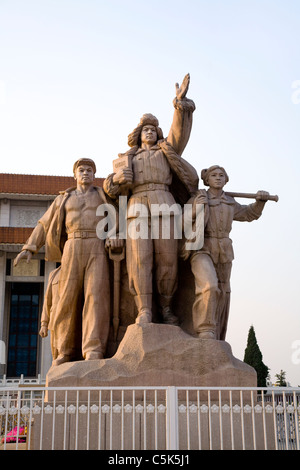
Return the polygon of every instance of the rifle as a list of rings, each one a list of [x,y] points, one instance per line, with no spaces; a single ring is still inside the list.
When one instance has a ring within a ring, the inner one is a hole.
[[[225,192],[226,195],[233,197],[248,198],[254,199],[258,196],[257,195],[256,193],[249,193],[231,192]],[[269,195],[267,199],[268,200],[278,202],[279,198],[277,195]]]

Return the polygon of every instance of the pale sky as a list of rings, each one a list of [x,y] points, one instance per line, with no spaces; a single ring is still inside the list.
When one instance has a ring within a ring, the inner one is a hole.
[[[93,158],[97,165],[97,176],[106,177],[112,170],[112,160],[128,149],[127,137],[144,113],[149,112],[157,116],[166,136],[172,120],[175,85],[189,71],[191,80],[188,96],[196,102],[192,134],[184,156],[198,171],[213,164],[223,165],[229,174],[228,191],[253,192],[263,189],[280,196],[279,203],[268,202],[260,220],[249,224],[236,222],[232,234],[235,256],[231,281],[232,297],[227,339],[236,358],[243,359],[249,328],[253,324],[265,364],[269,367],[272,381],[282,368],[286,372],[288,381],[294,386],[300,385],[300,310],[299,306],[300,276],[298,187],[300,175],[300,56],[300,1],[256,0],[164,0],[147,2],[139,0],[0,0],[0,172],[54,175],[71,175],[74,161],[83,156]]]

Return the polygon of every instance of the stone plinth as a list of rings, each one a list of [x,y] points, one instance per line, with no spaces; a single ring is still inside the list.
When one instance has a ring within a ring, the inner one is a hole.
[[[46,384],[48,387],[79,386],[99,386],[103,387],[118,386],[146,386],[225,387],[256,387],[256,373],[254,369],[233,356],[230,345],[223,341],[196,338],[183,331],[180,327],[152,323],[141,326],[136,324],[129,325],[115,355],[109,359],[88,361],[69,362],[58,366],[52,367],[47,374]]]
[[[199,431],[201,434],[201,449],[210,449],[210,435],[213,435],[213,448],[220,448],[220,436],[222,432],[224,448],[230,448],[233,434],[236,448],[241,448],[241,415],[233,415],[233,428],[231,428],[231,415],[222,411],[222,431],[220,428],[220,414],[201,412],[200,430],[198,421],[199,413],[178,412],[181,406],[186,407],[187,401],[195,406],[215,403],[219,406],[223,405],[240,404],[241,397],[238,390],[231,392],[222,390],[222,402],[219,401],[218,389],[209,391],[193,389],[189,387],[256,387],[256,372],[249,366],[233,356],[230,345],[223,341],[198,339],[183,331],[180,327],[153,323],[142,326],[133,324],[128,327],[115,355],[110,359],[72,362],[53,367],[48,372],[46,386],[51,387],[74,387],[74,390],[68,389],[67,396],[60,389],[54,393],[51,389],[46,392],[46,400],[50,406],[73,404],[74,414],[57,414],[54,434],[52,430],[53,416],[44,414],[43,430],[43,448],[74,449],[76,439],[79,448],[105,448],[120,449],[123,429],[124,449],[143,449],[146,431],[147,438],[146,449],[167,449],[167,436],[171,432],[167,425],[169,412],[178,417],[178,436],[180,449],[187,449],[187,425],[189,421],[190,437],[190,449],[199,448]],[[168,393],[158,388],[172,386],[185,387],[189,389],[188,395],[184,389],[178,389],[177,405],[171,403]],[[252,440],[251,416],[247,415],[243,419],[246,435],[246,449],[253,446]],[[40,440],[41,417],[36,417],[32,448],[38,448]],[[99,406],[97,413],[79,412],[81,406]],[[261,435],[261,427],[256,416],[255,427],[257,442],[263,442]],[[113,390],[109,387],[134,387],[139,385],[141,389]],[[244,404],[251,403],[250,392],[243,392]],[[155,413],[148,410],[147,405],[156,407]],[[89,391],[84,390],[76,391],[76,387],[87,387]],[[155,387],[159,389],[148,389],[145,395],[143,388]],[[125,412],[125,405],[130,406],[131,412]],[[106,387],[100,391],[91,387]],[[122,412],[113,411],[116,405]],[[144,411],[139,413],[138,407]]]

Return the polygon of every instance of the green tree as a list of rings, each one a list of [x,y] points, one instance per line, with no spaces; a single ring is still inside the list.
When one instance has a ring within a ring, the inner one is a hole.
[[[253,367],[256,371],[257,375],[257,387],[267,387],[267,378],[269,373],[269,369],[263,362],[263,357],[259,347],[257,341],[254,328],[251,324],[248,334],[247,346],[245,350],[244,357],[244,362],[248,364]]]
[[[285,387],[287,386],[286,377],[286,372],[282,370],[281,370],[279,374],[275,374],[276,379],[277,379],[275,383],[276,386]]]

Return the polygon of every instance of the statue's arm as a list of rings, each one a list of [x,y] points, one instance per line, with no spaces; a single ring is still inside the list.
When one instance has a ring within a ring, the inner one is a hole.
[[[39,250],[45,243],[46,234],[44,228],[44,226],[39,222],[24,245],[22,249],[22,251],[27,250],[31,251],[32,253],[36,254]]]
[[[40,336],[44,338],[48,335],[48,326],[50,318],[50,313],[52,302],[52,280],[53,279],[49,278],[48,284],[45,296],[41,318],[41,325],[39,333]]]
[[[235,201],[235,205],[234,220],[239,221],[245,221],[250,222],[256,220],[261,216],[268,197],[269,193],[264,191],[258,191],[256,199],[254,203],[247,205],[241,205]]]
[[[21,259],[26,258],[28,263],[31,261],[32,255],[38,253],[41,247],[45,245],[47,231],[50,225],[53,216],[57,208],[61,201],[62,196],[58,196],[51,205],[42,217],[23,246],[21,252],[17,256],[14,261],[15,267]]]
[[[187,98],[186,97],[190,81],[190,77],[188,73],[184,78],[183,82],[180,87],[176,83],[176,96],[173,101],[174,109],[173,121],[167,139],[168,143],[171,144],[175,151],[178,155],[182,155],[183,152],[188,142],[190,136],[192,125],[193,113],[195,109],[195,105],[193,101]]]
[[[37,253],[40,249],[44,245],[46,240],[46,236],[55,213],[58,209],[62,202],[63,196],[59,194],[55,199],[47,210],[41,218],[23,247],[22,250],[29,250],[34,253]]]
[[[52,308],[54,301],[53,288],[53,284],[58,275],[60,271],[61,267],[59,267],[52,271],[49,276],[48,283],[45,295],[42,312],[41,317],[41,325],[39,333],[42,338],[46,337],[48,334],[48,326],[50,322],[50,317]]]
[[[103,188],[104,192],[111,198],[114,199],[118,198],[117,197],[120,193],[120,184],[115,182],[114,183],[114,179],[115,173],[108,175],[106,179],[104,180],[103,184]]]
[[[14,266],[17,266],[20,260],[26,258],[27,262],[30,262],[32,255],[37,253],[42,246],[44,245],[45,241],[45,234],[43,224],[39,223],[35,228],[26,242],[23,246],[21,252],[17,256],[14,261]]]
[[[129,186],[133,180],[133,173],[131,169],[126,167],[120,170],[116,173],[109,174],[105,180],[103,184],[103,188],[105,193],[112,199],[116,199],[120,195],[127,195],[129,190]]]

